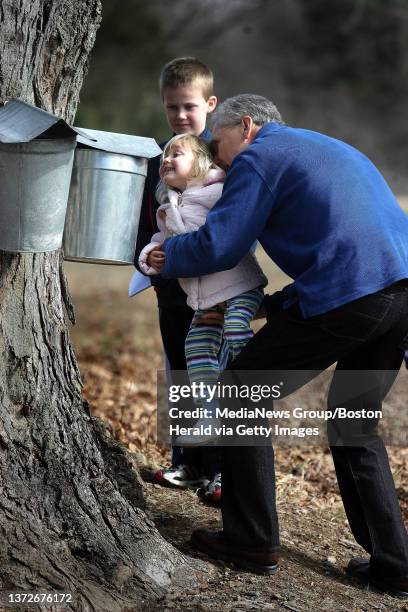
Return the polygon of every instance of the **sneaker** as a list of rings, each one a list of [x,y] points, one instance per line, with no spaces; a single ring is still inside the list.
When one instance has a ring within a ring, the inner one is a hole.
[[[193,466],[180,465],[158,470],[154,476],[154,483],[181,488],[195,488],[204,486],[209,482],[207,478],[199,473],[198,469]]]
[[[206,419],[200,419],[195,423],[193,427],[197,432],[195,435],[193,433],[184,435],[177,436],[175,440],[176,446],[187,447],[192,447],[212,444],[219,439],[219,434],[216,433],[216,429],[221,428],[221,420],[216,418],[208,418]]]
[[[221,473],[217,473],[211,481],[209,481],[203,486],[197,490],[197,496],[203,501],[218,504],[221,502]]]

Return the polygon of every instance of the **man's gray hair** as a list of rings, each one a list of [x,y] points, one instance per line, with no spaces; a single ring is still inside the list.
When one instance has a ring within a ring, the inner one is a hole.
[[[239,124],[244,116],[250,116],[256,125],[262,126],[267,123],[272,122],[283,124],[281,116],[276,106],[268,99],[262,96],[254,94],[240,94],[236,96],[228,98],[218,106],[210,116],[210,124],[212,128],[219,127],[231,127]]]

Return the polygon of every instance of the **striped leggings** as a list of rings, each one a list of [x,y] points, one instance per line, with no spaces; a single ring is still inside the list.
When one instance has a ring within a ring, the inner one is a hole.
[[[197,310],[194,315],[190,329],[186,338],[185,349],[188,374],[191,382],[198,382],[213,383],[217,381],[219,375],[226,366],[228,358],[232,360],[237,356],[252,337],[253,333],[250,326],[251,321],[258,310],[264,296],[262,288],[256,288],[227,300],[224,315],[224,324],[199,324],[194,327],[194,321],[205,313],[218,309]],[[222,348],[223,340],[225,344]]]

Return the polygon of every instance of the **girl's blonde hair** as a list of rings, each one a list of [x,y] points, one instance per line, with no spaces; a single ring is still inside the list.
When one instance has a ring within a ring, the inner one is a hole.
[[[206,141],[192,134],[180,134],[173,137],[165,146],[161,159],[161,164],[170,151],[178,145],[182,148],[189,147],[194,154],[191,179],[203,180],[211,168],[217,168],[213,162],[209,145]]]
[[[199,182],[203,180],[208,173],[210,169],[214,169],[219,167],[213,162],[212,153],[209,144],[204,140],[192,134],[180,134],[173,137],[166,145],[161,156],[161,166],[165,157],[174,147],[179,146],[183,149],[186,145],[191,149],[194,154],[194,158],[192,168],[191,180]],[[162,204],[168,200],[167,191],[168,187],[161,178],[155,192],[157,201]]]

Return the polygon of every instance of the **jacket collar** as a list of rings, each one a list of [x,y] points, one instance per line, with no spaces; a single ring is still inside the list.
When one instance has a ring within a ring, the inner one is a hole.
[[[207,128],[205,128],[201,134],[200,133],[199,137],[207,141],[210,141],[212,137],[212,135],[211,131]],[[159,145],[163,150],[164,148],[171,138],[175,136],[176,134],[177,133],[173,133],[171,137],[167,140]]]
[[[254,139],[255,142],[258,138],[261,138],[269,134],[278,132],[279,131],[286,128],[288,126],[274,122],[270,122],[261,127],[261,128],[257,133]]]
[[[201,138],[208,141],[211,140],[212,136],[212,135],[211,131],[207,128],[205,128],[203,132],[200,134],[200,138]]]

